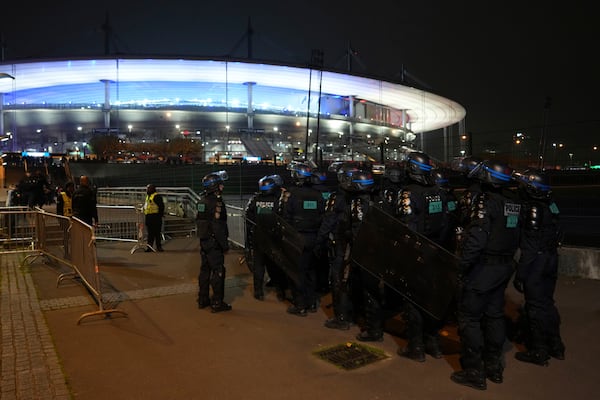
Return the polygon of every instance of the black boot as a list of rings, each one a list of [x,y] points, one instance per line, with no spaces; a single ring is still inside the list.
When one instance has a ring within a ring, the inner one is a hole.
[[[494,383],[499,384],[503,383],[503,372],[502,368],[489,368],[491,369],[486,368],[486,376],[490,381]]]
[[[474,388],[480,390],[486,390],[487,386],[485,377],[483,373],[476,370],[469,369],[455,372],[451,375],[451,380],[458,384]]]
[[[254,294],[254,298],[260,301],[263,301],[264,299],[264,293],[261,291],[256,291],[255,289]]]
[[[535,350],[528,350],[523,352],[519,352],[515,353],[515,358],[520,361],[534,364],[542,366],[548,366],[548,361],[550,358],[547,351],[543,349],[539,349]]]
[[[439,341],[439,337],[437,336],[426,336],[425,341],[425,352],[433,357],[433,358],[440,359],[444,356],[440,348]]]
[[[365,330],[356,335],[356,339],[360,341],[367,342],[379,342],[383,341],[383,331],[375,330]]]
[[[221,303],[216,303],[211,306],[212,310],[210,311],[213,313],[217,313],[221,312],[230,311],[232,308],[232,306],[224,302],[219,302]]]
[[[425,350],[423,346],[419,345],[412,345],[409,343],[405,348],[397,350],[398,355],[411,359],[418,362],[425,362],[426,358],[425,357]]]
[[[562,341],[560,337],[553,337],[555,338],[550,338],[549,343],[549,352],[548,350],[549,355],[556,359],[561,360],[565,360],[565,346]]]
[[[305,317],[307,316],[307,309],[305,308],[300,308],[294,305],[292,306],[291,306],[287,309],[287,313],[298,316]]]
[[[334,317],[325,321],[324,326],[331,329],[348,330],[350,329],[351,324],[347,321],[341,318],[335,317]]]
[[[197,301],[199,310],[200,309],[203,309],[210,306],[211,304],[210,299],[206,298],[203,298],[199,297]]]

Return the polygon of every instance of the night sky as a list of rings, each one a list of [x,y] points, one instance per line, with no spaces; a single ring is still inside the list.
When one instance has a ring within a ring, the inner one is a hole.
[[[600,114],[597,109],[597,94],[600,89],[600,64],[597,53],[600,30],[591,3],[577,0],[555,5],[545,4],[535,7],[524,1],[487,2],[426,0],[409,2],[399,1],[343,2],[285,2],[231,1],[210,3],[174,0],[166,1],[139,0],[89,2],[69,1],[22,1],[5,8],[0,16],[0,31],[3,36],[5,62],[21,59],[105,55],[103,24],[108,13],[112,30],[110,54],[210,57],[228,56],[246,58],[248,51],[245,35],[249,17],[254,28],[252,55],[255,60],[288,62],[305,65],[310,59],[312,49],[323,50],[325,69],[347,69],[347,48],[349,43],[357,55],[352,60],[352,72],[397,81],[404,66],[409,85],[421,87],[458,102],[467,109],[466,130],[473,133],[473,145],[476,151],[510,146],[512,136],[519,131],[530,137],[528,150],[537,153],[539,137],[545,125],[550,152],[554,143],[564,143],[564,154],[573,153],[574,163],[592,157],[592,145],[600,145]]]

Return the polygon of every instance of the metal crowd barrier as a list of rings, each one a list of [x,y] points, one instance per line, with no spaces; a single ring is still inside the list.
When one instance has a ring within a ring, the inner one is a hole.
[[[96,250],[96,239],[93,228],[76,218],[69,218],[47,212],[41,209],[31,210],[16,207],[0,208],[0,254],[13,253],[23,253],[27,255],[21,260],[21,265],[29,264],[38,257],[44,257],[58,262],[70,268],[70,272],[60,274],[57,280],[57,287],[63,279],[74,278],[80,281],[92,296],[99,308],[97,311],[82,314],[77,323],[79,324],[85,318],[93,315],[118,313],[127,315],[124,311],[104,308],[100,282],[100,269],[97,263]]]
[[[229,241],[238,246],[243,248],[245,245],[245,217],[244,208],[236,206],[231,206],[226,204],[227,214],[227,219],[229,234]]]
[[[29,210],[27,207],[0,207],[0,252],[4,253],[27,252],[35,250],[37,246],[37,236],[36,211]]]
[[[198,194],[188,187],[161,187],[156,190],[163,198],[165,205],[165,214],[183,218],[195,215],[196,205],[199,198]],[[106,188],[98,188],[97,193],[97,201],[99,205],[132,205],[141,208],[146,199],[146,187],[108,187]]]
[[[101,289],[99,271],[99,267],[97,263],[96,248],[96,240],[93,227],[74,217],[71,221],[71,246],[73,267],[75,271],[74,273],[62,275],[59,279],[76,274],[92,295],[99,308],[95,311],[82,314],[78,320],[79,325],[83,319],[91,316],[116,313],[127,315],[124,311],[116,309],[105,309],[104,307]]]
[[[132,249],[132,253],[139,248],[147,248],[140,231],[135,228],[132,218],[126,227],[118,228],[110,222],[114,218],[110,215],[116,212],[114,207],[126,207],[139,209],[137,224],[138,228],[144,224],[144,216],[141,212],[141,207],[145,200],[146,192],[146,187],[108,187],[106,188],[98,188],[97,197],[100,225],[96,231],[98,240],[123,240],[136,241],[137,245]],[[176,217],[194,219],[196,212],[196,206],[201,196],[188,187],[160,187],[156,190],[163,198],[165,205],[165,214]],[[248,199],[237,196],[226,196],[225,201],[228,217],[229,238],[231,243],[243,248],[245,244],[244,235],[244,206]],[[183,233],[183,231],[171,231],[171,227],[164,227],[163,238],[168,237],[172,234]],[[115,226],[115,232],[121,232],[119,236],[108,233],[108,226]],[[195,229],[187,229],[188,234],[195,234]],[[118,217],[116,221],[123,221]]]

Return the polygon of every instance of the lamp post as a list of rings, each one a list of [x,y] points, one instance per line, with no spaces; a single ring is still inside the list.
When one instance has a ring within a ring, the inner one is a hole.
[[[573,164],[573,159],[574,153],[569,153],[568,156],[569,154],[570,162],[570,166],[574,165]]]
[[[4,111],[3,107],[4,101],[4,93],[0,93],[0,136],[5,135],[4,118]],[[15,126],[12,133],[12,143],[11,147],[12,151],[16,151],[17,147],[16,126]],[[9,79],[15,80],[15,77],[9,74],[4,72],[0,72],[0,79],[8,78]],[[14,91],[14,85],[12,90]],[[13,96],[14,98],[14,92]]]

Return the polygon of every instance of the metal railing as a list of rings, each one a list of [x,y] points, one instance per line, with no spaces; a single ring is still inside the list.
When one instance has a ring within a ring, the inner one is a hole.
[[[93,228],[76,218],[70,218],[46,212],[42,209],[30,210],[19,207],[0,208],[0,254],[11,253],[22,253],[27,255],[21,260],[21,265],[31,264],[36,258],[43,257],[69,267],[69,272],[61,273],[57,279],[57,287],[63,279],[75,278],[84,285],[98,306],[98,310],[82,314],[77,323],[89,316],[101,314],[109,315],[113,313],[127,314],[123,311],[105,308],[100,283],[100,269],[97,263],[96,248],[96,239]]]
[[[107,212],[109,217],[111,207],[135,207],[141,209],[146,197],[146,187],[109,187],[105,188],[98,188],[97,195],[100,225],[111,224],[105,220],[100,212]],[[165,203],[165,214],[173,217],[194,221],[198,203],[201,199],[200,195],[188,187],[161,187],[157,192],[162,196]],[[229,239],[231,243],[239,247],[244,247],[244,205],[247,200],[238,196],[225,196],[225,201],[228,217]],[[163,232],[166,237],[176,234],[185,233],[191,236],[196,234],[195,223],[186,230],[175,229],[165,222]],[[127,231],[122,234],[132,238],[137,234],[131,225]],[[100,233],[97,238],[100,239]]]

